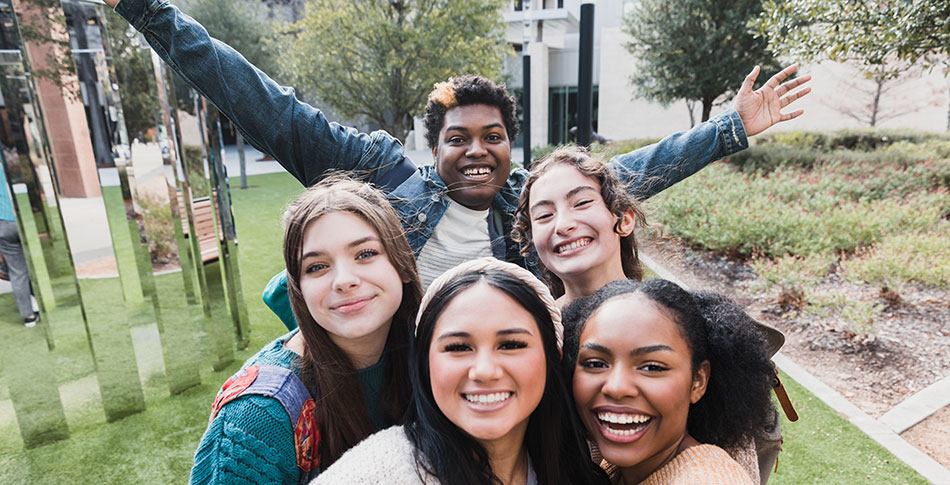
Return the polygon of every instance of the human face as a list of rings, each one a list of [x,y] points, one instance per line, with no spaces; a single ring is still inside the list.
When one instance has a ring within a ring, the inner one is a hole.
[[[698,401],[704,395],[709,363],[704,363],[695,374],[691,368],[691,352],[676,324],[650,300],[642,294],[622,295],[605,303],[590,318],[581,334],[579,352],[573,380],[573,389],[578,412],[606,460],[641,480],[674,456],[681,442],[687,435],[686,423],[690,404]]]
[[[496,106],[476,104],[452,107],[446,111],[443,126],[440,131],[438,146],[433,149],[436,171],[449,189],[449,197],[466,207],[475,210],[484,210],[489,208],[494,197],[507,180],[510,172],[510,144],[500,111]]]
[[[300,287],[309,312],[315,321],[328,332],[331,339],[351,357],[376,356],[382,352],[393,316],[401,303],[403,283],[388,256],[377,232],[362,218],[348,212],[330,212],[309,223],[305,229],[302,253]]]
[[[478,283],[456,295],[444,309],[437,320],[429,350],[429,368],[433,397],[439,408],[449,420],[489,449],[520,448],[531,414],[541,401],[546,381],[546,361],[539,329],[532,315],[505,293],[484,283]]]
[[[583,287],[575,297],[588,296],[608,282],[624,278],[620,249],[620,235],[613,229],[619,218],[608,209],[601,194],[601,184],[594,179],[584,175],[571,165],[558,164],[551,167],[532,185],[529,197],[529,214],[531,222],[532,241],[544,266],[561,279],[570,294],[575,287]],[[620,220],[620,229],[626,234],[633,230],[634,216],[632,211],[627,211]]]

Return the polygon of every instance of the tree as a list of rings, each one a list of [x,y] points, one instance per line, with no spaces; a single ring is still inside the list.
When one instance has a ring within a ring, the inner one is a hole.
[[[107,10],[105,25],[109,40],[116,80],[121,87],[121,104],[127,132],[131,138],[139,136],[156,126],[158,100],[155,94],[153,74],[151,68],[151,60],[148,48],[139,43],[139,34],[133,30],[127,22],[111,10]]]
[[[189,0],[185,6],[186,12],[204,26],[211,36],[224,42],[239,52],[253,64],[264,72],[273,73],[276,69],[273,39],[275,32],[274,24],[266,19],[272,16],[264,4],[257,0]],[[244,141],[240,131],[236,131],[240,168],[240,188],[246,189],[247,185]],[[183,85],[175,92],[180,96],[186,95],[190,90]]]
[[[275,32],[273,24],[267,20],[270,14],[264,4],[259,0],[187,0],[181,7],[186,13],[197,20],[208,32],[213,37],[227,44],[239,52],[253,64],[263,71],[269,73],[275,70],[274,53],[273,45],[270,41]]]
[[[764,15],[751,23],[757,33],[768,38],[772,50],[808,60],[827,58],[835,61],[853,60],[870,67],[885,65],[894,59],[928,67],[940,62],[941,58],[950,52],[950,2],[943,0],[766,0],[763,5]]]
[[[427,96],[434,84],[455,75],[470,73],[496,79],[500,77],[503,58],[508,49],[500,11],[502,0],[309,0],[304,18],[287,29],[279,62],[282,71],[299,87],[313,93],[319,100],[346,118],[365,117],[403,141],[412,127],[412,116],[421,112]]]
[[[762,65],[763,75],[758,79],[766,80],[782,68],[767,47],[767,42],[748,32],[747,22],[761,13],[761,0],[643,0],[624,18],[624,31],[632,38],[625,46],[638,60],[638,68],[631,81],[638,95],[667,105],[677,100],[695,101],[702,104],[702,121],[708,120],[713,104],[727,101],[733,97],[747,74],[757,65]]]
[[[830,103],[832,107],[841,113],[863,124],[873,127],[882,122],[912,113],[919,110],[917,103],[908,103],[906,99],[888,100],[895,97],[893,93],[918,73],[910,68],[901,70],[912,71],[895,77],[889,69],[876,69],[858,68],[860,71],[857,76],[852,75],[849,80],[841,83],[841,92],[848,92],[848,96],[839,97]]]

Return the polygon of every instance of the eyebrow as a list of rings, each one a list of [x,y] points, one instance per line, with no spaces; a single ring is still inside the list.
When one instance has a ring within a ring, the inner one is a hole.
[[[367,236],[362,238],[357,239],[351,242],[346,245],[347,248],[352,248],[357,247],[367,242],[375,241],[376,242],[380,241],[378,237],[372,236]],[[313,257],[322,255],[326,253],[326,251],[311,251],[302,255],[301,260],[305,259],[309,257]]]
[[[515,335],[519,334],[528,335],[533,335],[529,330],[522,328],[512,328],[498,331],[496,335],[500,336]],[[469,332],[459,331],[457,332],[451,332],[440,335],[437,340],[442,340],[452,338],[471,338],[472,336]]]
[[[666,345],[659,344],[657,345],[653,345],[636,348],[630,351],[629,355],[633,357],[660,351],[666,351],[673,352],[672,348]],[[613,356],[613,351],[607,347],[596,343],[586,343],[580,348],[594,351],[608,355]]]
[[[597,190],[591,186],[587,185],[583,185],[575,188],[568,192],[565,196],[565,198],[570,198],[581,192],[588,190],[592,191],[597,192]],[[531,205],[529,212],[540,206],[545,205],[543,206],[554,205],[553,201],[547,200],[541,200]]]
[[[446,132],[453,131],[453,130],[457,131],[468,132],[469,130],[467,127],[458,125],[453,125],[446,127]],[[504,125],[498,122],[483,126],[483,129],[501,128],[504,129]]]

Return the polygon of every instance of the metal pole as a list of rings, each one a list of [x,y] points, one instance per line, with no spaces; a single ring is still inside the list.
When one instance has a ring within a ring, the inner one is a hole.
[[[530,84],[531,80],[530,71],[530,65],[531,63],[529,54],[523,54],[523,97],[522,101],[523,121],[521,129],[523,134],[523,165],[525,169],[529,169],[532,161],[531,150],[531,116],[530,101],[531,91]]]
[[[580,32],[578,93],[577,144],[583,146],[589,146],[592,138],[592,113],[593,109],[592,96],[593,39],[594,3],[583,3],[580,9]]]
[[[528,49],[530,43],[532,22],[530,10],[531,4],[531,0],[524,0],[522,7],[523,17],[523,43],[522,47],[523,59],[523,78],[522,83],[523,87],[522,100],[522,104],[523,122],[521,128],[523,136],[523,157],[522,164],[525,169],[530,169],[532,160],[531,151],[531,111],[530,107],[531,99],[531,66],[530,57]]]

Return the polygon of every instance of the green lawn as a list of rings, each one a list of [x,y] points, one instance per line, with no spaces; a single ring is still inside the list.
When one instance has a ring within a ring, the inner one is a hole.
[[[180,483],[187,479],[194,450],[205,428],[210,405],[219,385],[259,348],[286,330],[262,303],[259,294],[270,277],[282,268],[280,213],[288,201],[302,190],[296,181],[286,173],[248,177],[251,189],[232,191],[240,247],[241,271],[252,331],[249,349],[236,351],[236,361],[218,373],[211,369],[210,356],[201,367],[201,384],[171,397],[166,377],[158,373],[142,383],[147,410],[107,424],[91,369],[92,364],[81,326],[64,324],[57,333],[57,350],[44,356],[45,348],[32,331],[23,328],[14,310],[0,312],[0,342],[9,343],[1,348],[7,363],[14,353],[25,361],[2,364],[4,372],[32,368],[30,358],[52,359],[50,376],[36,372],[28,377],[38,384],[59,383],[70,434],[68,439],[24,451],[7,389],[7,375],[0,382],[0,483]],[[924,483],[923,479],[793,382],[785,381],[803,419],[794,424],[784,423],[785,451],[781,454],[779,468],[771,483]],[[10,294],[0,296],[0,308],[14,308],[13,298]],[[32,347],[22,348],[32,334]]]

